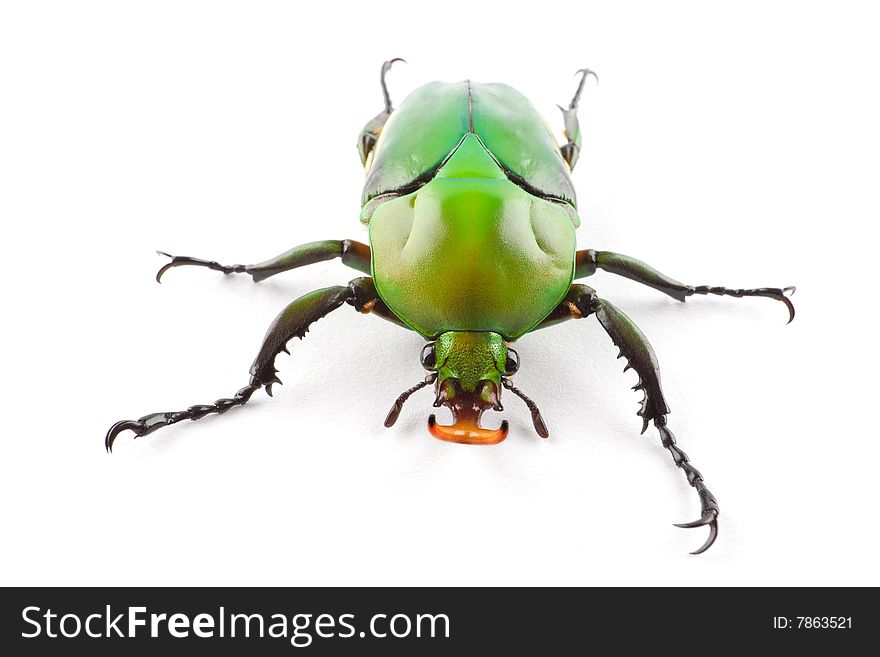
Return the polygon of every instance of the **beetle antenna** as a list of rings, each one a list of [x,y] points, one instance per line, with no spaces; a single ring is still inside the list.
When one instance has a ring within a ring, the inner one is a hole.
[[[419,390],[435,381],[437,377],[437,372],[432,372],[421,382],[400,394],[400,395],[394,403],[387,416],[384,423],[385,427],[390,427],[394,425],[398,418],[404,404],[410,396]]]
[[[549,438],[549,432],[543,419],[540,411],[534,401],[527,396],[520,390],[514,386],[508,378],[502,378],[502,383],[504,387],[523,400],[531,413],[534,427],[537,433],[543,438]]]
[[[383,94],[385,105],[385,112],[389,114],[393,111],[393,106],[387,86],[386,81],[386,75],[387,73],[395,62],[401,62],[406,63],[406,60],[399,58],[394,58],[383,63],[380,76],[380,82]]]
[[[598,77],[595,72],[586,68],[578,70],[574,75],[582,74],[582,76],[574,96],[569,106],[569,109],[576,109],[585,84],[586,79],[591,75],[593,76],[598,84]]]

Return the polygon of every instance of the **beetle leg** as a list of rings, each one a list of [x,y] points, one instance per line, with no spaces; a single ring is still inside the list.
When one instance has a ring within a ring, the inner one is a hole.
[[[576,252],[576,278],[589,276],[599,269],[621,276],[656,289],[684,303],[686,298],[695,294],[741,297],[767,297],[784,302],[789,312],[789,323],[794,319],[795,309],[789,297],[795,292],[796,287],[774,288],[738,289],[713,286],[694,286],[683,284],[659,272],[643,262],[628,256],[611,252],[588,249]]]
[[[135,438],[145,436],[161,428],[185,420],[196,420],[213,413],[221,414],[234,407],[246,404],[254,393],[263,387],[271,397],[273,385],[281,383],[274,365],[275,357],[282,352],[288,353],[287,342],[295,337],[302,339],[311,324],[347,303],[360,312],[368,313],[382,304],[377,295],[371,277],[353,279],[347,286],[335,286],[311,292],[293,301],[278,315],[269,327],[260,350],[250,369],[250,382],[232,397],[220,399],[209,405],[194,405],[183,411],[153,413],[134,420],[123,420],[115,423],[105,436],[105,448],[110,452],[117,437],[126,430],[133,431]]]
[[[223,265],[217,262],[186,256],[175,256],[161,251],[157,253],[172,259],[157,271],[156,280],[160,283],[163,274],[171,268],[187,265],[200,266],[227,274],[234,273],[249,273],[255,282],[259,282],[277,274],[296,268],[340,257],[342,263],[365,274],[369,274],[371,265],[371,251],[367,245],[353,240],[323,240],[297,246],[276,257],[254,265]]]
[[[697,491],[701,505],[701,516],[697,521],[675,525],[684,528],[691,528],[708,525],[709,535],[705,543],[691,554],[700,554],[709,548],[717,538],[719,507],[716,499],[705,484],[702,475],[690,462],[687,456],[678,446],[674,435],[667,426],[668,405],[665,400],[660,382],[659,364],[650,343],[630,318],[608,301],[599,298],[593,289],[584,285],[573,285],[563,304],[574,318],[580,318],[594,314],[620,351],[618,358],[623,357],[628,361],[624,370],[634,369],[640,378],[634,389],[643,391],[645,395],[638,414],[643,420],[642,434],[647,429],[649,422],[653,422],[660,434],[662,444],[670,453],[676,466],[682,469],[690,485]]]
[[[579,123],[577,116],[578,105],[586,79],[591,75],[598,81],[597,75],[592,71],[585,68],[577,71],[575,75],[582,74],[576,91],[568,107],[558,106],[563,115],[564,127],[564,135],[567,141],[560,148],[563,158],[568,163],[570,170],[573,170],[578,158],[581,144],[581,137]]]
[[[401,58],[394,58],[383,63],[380,75],[380,83],[383,95],[384,103],[384,109],[366,124],[362,130],[358,143],[358,148],[362,164],[366,164],[367,158],[374,147],[385,124],[393,111],[393,107],[386,83],[386,75],[395,62],[406,62]]]

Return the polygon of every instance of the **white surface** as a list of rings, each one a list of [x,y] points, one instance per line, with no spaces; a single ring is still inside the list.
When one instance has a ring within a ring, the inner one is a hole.
[[[460,3],[272,3],[6,3],[0,11],[0,211],[4,224],[1,584],[313,584],[879,584],[876,474],[878,466],[875,259],[878,220],[877,23],[867,4],[741,3],[724,10],[708,4]],[[602,83],[587,85],[582,103],[583,155],[574,176],[584,218],[579,245],[629,253],[688,283],[736,286],[797,286],[798,319],[785,327],[785,308],[771,301],[699,298],[682,305],[646,288],[601,273],[588,281],[636,320],[659,354],[674,432],[722,504],[721,537],[707,555],[690,557],[706,533],[671,526],[698,516],[698,500],[651,430],[640,439],[634,380],[595,321],[573,322],[520,340],[518,385],[538,402],[553,434],[547,442],[534,435],[525,406],[505,395],[512,435],[498,448],[446,445],[427,435],[430,392],[414,395],[391,431],[381,424],[395,396],[421,378],[419,337],[347,309],[321,321],[279,361],[283,383],[272,401],[260,392],[245,409],[166,429],[134,443],[124,436],[112,458],[103,453],[103,434],[113,421],[229,396],[242,385],[268,323],[287,302],[313,288],[345,282],[357,274],[338,263],[323,263],[258,284],[204,270],[172,270],[160,287],[151,278],[163,261],[153,249],[234,262],[258,261],[302,242],[325,238],[367,239],[357,220],[362,175],[354,145],[360,126],[382,108],[377,76],[383,58],[407,57],[388,78],[395,98],[432,79],[504,80],[526,93],[561,131],[556,103],[568,102],[579,66],[595,68]]]

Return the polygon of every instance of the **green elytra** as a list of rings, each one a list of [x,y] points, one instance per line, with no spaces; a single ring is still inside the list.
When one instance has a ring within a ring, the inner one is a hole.
[[[368,276],[305,294],[288,305],[271,324],[250,370],[250,382],[231,397],[173,412],[161,412],[115,423],[104,438],[109,452],[119,434],[129,429],[137,438],[184,420],[194,420],[246,404],[254,393],[264,387],[269,396],[278,380],[275,359],[293,337],[303,338],[312,323],[346,304],[417,332],[428,340],[420,355],[426,378],[397,397],[386,419],[386,426],[394,425],[406,400],[417,391],[433,384],[436,406],[446,405],[453,414],[453,425],[439,425],[432,414],[427,423],[432,435],[446,441],[471,444],[496,444],[507,438],[507,420],[497,429],[484,429],[480,423],[485,410],[502,411],[502,389],[509,390],[527,404],[536,432],[545,438],[550,434],[537,406],[510,381],[519,368],[519,356],[508,344],[530,331],[594,315],[640,379],[635,388],[645,392],[639,412],[643,433],[652,421],[663,443],[700,497],[701,517],[680,527],[709,526],[709,538],[695,553],[706,551],[717,538],[719,505],[667,426],[668,407],[660,383],[659,365],[649,342],[630,318],[590,287],[572,282],[601,270],[647,285],[681,302],[694,294],[773,298],[785,303],[793,320],[795,310],[788,296],[795,288],[736,289],[682,284],[636,259],[610,251],[576,250],[574,232],[579,223],[571,174],[581,150],[578,102],[590,70],[582,69],[576,93],[563,114],[565,143],[558,145],[550,129],[526,97],[507,85],[470,82],[428,84],[414,91],[395,111],[384,78],[396,59],[383,63],[380,80],[386,107],[363,128],[357,147],[367,172],[360,220],[369,226],[370,246],[350,240],[325,240],[297,246],[273,258],[254,265],[230,265],[188,256],[174,256],[157,272],[157,281],[170,268],[191,265],[229,273],[249,273],[256,282],[297,267],[335,258]]]

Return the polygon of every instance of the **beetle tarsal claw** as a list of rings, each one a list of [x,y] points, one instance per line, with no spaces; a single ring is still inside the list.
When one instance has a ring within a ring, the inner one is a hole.
[[[156,253],[163,256],[167,257],[171,260],[161,267],[158,271],[155,277],[156,281],[161,284],[161,279],[165,272],[174,267],[174,256],[168,253],[161,251],[157,251]]]
[[[770,294],[771,297],[783,302],[789,311],[789,319],[787,324],[792,322],[795,316],[795,309],[790,297],[796,292],[796,286],[788,286],[779,291],[778,294]]]
[[[112,453],[112,447],[117,437],[123,432],[127,430],[131,430],[135,434],[135,438],[140,437],[143,433],[144,426],[139,422],[130,420],[121,420],[112,425],[105,437],[105,448],[108,453]]]
[[[587,78],[592,75],[598,84],[598,77],[595,72],[587,68],[582,68],[575,72],[575,76],[580,75],[582,76],[574,96],[569,106],[568,110],[576,110]],[[567,111],[561,107],[560,107],[560,110]]]
[[[105,438],[105,446],[108,453],[112,453],[112,447],[117,437],[124,431],[129,430],[134,433],[134,438],[139,438],[147,435],[162,427],[175,423],[183,419],[197,419],[204,416],[208,412],[216,412],[212,406],[197,405],[181,412],[159,412],[146,415],[136,420],[123,420],[116,423],[109,430]],[[220,402],[232,400],[217,400]]]
[[[395,62],[407,63],[405,59],[397,57],[384,62],[381,69],[380,81],[385,104],[385,112],[388,116],[392,113],[393,107],[385,79],[388,72]]]
[[[224,265],[218,262],[187,256],[175,256],[163,251],[156,251],[159,255],[170,258],[170,262],[167,263],[160,268],[155,277],[157,282],[161,284],[161,279],[165,272],[172,268],[185,265],[198,266],[221,272],[225,274],[238,273],[244,273],[248,271],[248,266],[239,264],[231,265]]]
[[[707,539],[701,547],[690,553],[696,555],[703,553],[713,545],[718,535],[718,512],[714,509],[707,509],[698,520],[686,523],[676,524],[674,526],[687,529],[705,526],[709,525],[709,534]]]
[[[796,291],[796,286],[790,286],[783,288],[781,300],[785,303],[789,311],[790,316],[787,323],[791,323],[795,316],[795,310],[793,304],[790,299],[791,295],[792,297]]]

